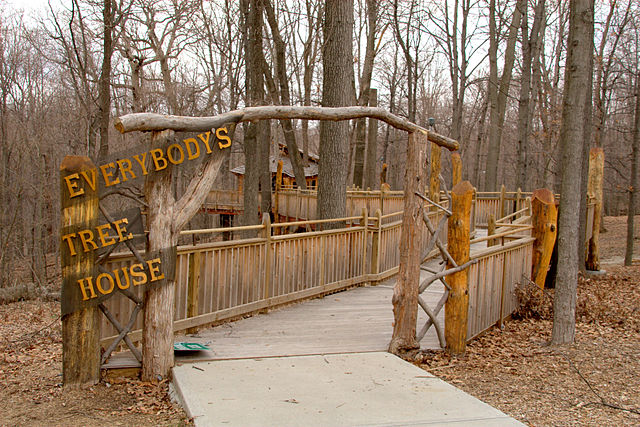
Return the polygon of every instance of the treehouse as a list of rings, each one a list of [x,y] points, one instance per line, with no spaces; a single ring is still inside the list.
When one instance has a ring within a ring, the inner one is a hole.
[[[237,178],[237,190],[211,190],[203,207],[203,211],[213,214],[230,215],[237,215],[243,212],[243,191],[244,185],[245,165],[242,164],[230,170]],[[271,155],[269,161],[269,166],[271,174],[272,192],[274,192],[278,165],[278,161],[282,161],[283,165],[282,170],[282,189],[295,189],[297,186],[288,150],[285,144],[280,143],[276,153]],[[304,168],[306,184],[308,189],[316,189],[318,180],[318,165],[319,155],[309,152],[309,164]],[[230,223],[230,218],[224,218],[225,224]]]

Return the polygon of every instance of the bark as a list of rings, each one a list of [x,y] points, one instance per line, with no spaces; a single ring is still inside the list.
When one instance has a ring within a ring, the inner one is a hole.
[[[378,183],[376,174],[377,166],[377,147],[378,125],[378,120],[371,118],[368,121],[368,132],[365,165],[365,174],[363,188],[369,188],[374,189]],[[372,107],[377,107],[377,89],[370,89],[369,104]]]
[[[405,199],[400,242],[400,262],[397,282],[395,286],[392,300],[394,316],[393,333],[389,347],[389,351],[395,354],[400,354],[420,347],[416,338],[416,328],[418,304],[418,293],[420,277],[420,254],[422,230],[424,226],[421,211],[422,201],[414,194],[422,189],[427,181],[427,149],[426,138],[420,135],[410,134],[407,149],[407,165],[404,182]]]
[[[551,342],[555,344],[572,343],[575,337],[575,313],[578,267],[578,239],[580,203],[581,194],[582,148],[584,139],[585,107],[587,103],[588,87],[590,79],[589,58],[592,52],[593,11],[593,0],[571,1],[570,7],[568,47],[560,140],[562,152],[562,169],[561,200],[558,225],[558,267],[556,279],[556,290],[554,300],[554,317]]]
[[[111,64],[113,49],[112,37],[114,12],[112,0],[103,0],[103,22],[104,26],[103,47],[103,59],[99,83],[99,98],[98,102],[99,116],[100,146],[99,145],[98,159],[104,159],[108,155],[109,149],[109,125],[111,101],[110,91],[111,87]]]
[[[638,190],[640,183],[638,176],[640,141],[640,70],[636,77],[636,94],[635,115],[633,133],[631,169],[631,174],[629,186],[628,212],[627,223],[626,247],[624,264],[629,267],[632,263],[633,253],[635,208],[637,203],[638,195]]]
[[[341,107],[349,105],[351,98],[350,78],[352,74],[353,60],[352,50],[353,16],[353,0],[328,0],[325,5],[323,60],[323,84],[322,107]],[[348,139],[349,135],[348,122],[333,123],[324,121],[320,125],[320,149],[318,195],[318,218],[322,219],[344,217],[346,212],[346,182],[348,171],[346,161],[348,157]],[[339,226],[339,224],[331,224],[329,228]]]
[[[342,121],[365,117],[375,118],[384,122],[399,130],[427,135],[428,140],[452,151],[459,149],[459,143],[455,140],[426,129],[391,113],[381,108],[350,106],[337,108],[323,107],[276,106],[262,106],[258,107],[249,107],[209,117],[194,117],[163,115],[151,113],[128,114],[115,119],[113,124],[119,132],[124,133],[135,131],[158,131],[167,129],[184,132],[198,132],[205,131],[222,126],[225,123],[237,123],[271,119],[292,118],[296,119],[315,120]]]
[[[244,203],[244,210],[242,218],[243,225],[257,224],[259,222],[258,191],[262,191],[262,209],[264,213],[270,209],[270,184],[269,161],[270,126],[268,121],[263,120],[252,123],[246,125],[243,147],[245,159],[244,189],[243,193]],[[251,106],[263,105],[265,97],[262,64],[260,60],[262,56],[262,0],[244,0],[241,7],[243,18],[243,36],[245,43],[246,86],[247,104]]]
[[[174,277],[168,275],[161,283],[150,286],[145,290],[144,298],[145,306],[143,318],[142,347],[142,380],[155,382],[168,378],[169,374],[174,362],[173,341],[173,324],[175,285]],[[176,246],[179,235],[174,222],[175,197],[172,188],[172,178],[173,166],[170,162],[167,167],[160,171],[151,171],[147,176],[145,184],[145,199],[148,205],[147,224],[149,234],[147,252],[151,253]],[[174,132],[170,131],[154,132],[151,137],[151,149],[165,146],[174,136]],[[175,271],[172,267],[163,263],[163,271]],[[175,255],[171,261],[175,265]]]
[[[532,88],[532,63],[534,55],[539,55],[538,40],[544,12],[545,0],[539,0],[536,5],[533,24],[529,33],[528,21],[527,2],[524,3],[523,15],[521,24],[522,36],[522,59],[523,63],[522,67],[518,115],[518,142],[517,187],[526,191],[533,185],[531,177],[532,170],[529,169],[530,165],[530,139],[532,115],[531,94],[536,94],[537,88]]]
[[[273,101],[281,105],[291,105],[291,100],[287,73],[286,71],[285,44],[281,36],[274,10],[270,0],[263,0],[268,22],[270,26],[275,48],[276,68],[276,72],[279,84],[279,94],[278,99]],[[295,177],[297,186],[306,189],[306,179],[304,169],[303,161],[299,151],[291,119],[284,119],[279,121],[283,130],[284,136]],[[267,69],[263,70],[267,73]]]
[[[370,90],[375,54],[376,29],[378,10],[376,0],[367,0],[367,10],[368,28],[365,55],[363,69],[360,78],[360,87],[358,99],[358,105],[365,106],[369,104],[370,96]],[[365,153],[366,119],[361,119],[356,122],[356,134],[354,162],[353,184],[365,188]]]
[[[501,78],[498,81],[497,66],[497,59],[498,37],[495,19],[495,0],[491,0],[489,21],[490,29],[490,45],[489,49],[490,63],[490,81],[489,85],[490,115],[489,135],[486,166],[486,177],[485,186],[487,191],[497,191],[498,185],[498,170],[502,133],[506,109],[507,98],[512,76],[512,71],[515,59],[515,45],[525,0],[519,0],[513,12],[505,52],[505,62]]]

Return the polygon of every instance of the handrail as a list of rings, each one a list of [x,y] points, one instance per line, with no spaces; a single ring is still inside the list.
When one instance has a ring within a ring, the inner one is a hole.
[[[470,244],[473,244],[485,241],[492,240],[497,238],[506,237],[528,229],[533,229],[533,226],[530,225],[526,227],[517,227],[512,230],[506,231],[507,232],[498,233],[486,236],[480,237],[470,240]]]
[[[227,227],[206,229],[184,230],[180,232],[180,235],[191,235],[213,233],[218,232],[241,231],[253,230],[257,230],[265,228],[264,224],[255,225],[232,227]]]
[[[530,210],[529,206],[526,207],[522,209],[505,216],[506,217],[501,218],[496,220],[496,223],[505,221],[506,220],[513,217],[517,216],[517,215],[525,212]]]
[[[299,225],[307,225],[334,222],[351,221],[357,219],[362,219],[364,218],[363,214],[358,216],[346,217],[342,218],[328,219],[314,220],[296,221],[290,222],[272,223],[270,227],[283,227]]]

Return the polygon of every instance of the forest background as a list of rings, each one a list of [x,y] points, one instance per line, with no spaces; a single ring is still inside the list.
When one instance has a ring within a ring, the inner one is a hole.
[[[257,0],[230,1],[72,0],[41,5],[25,12],[6,2],[0,4],[0,288],[29,281],[43,286],[56,278],[48,259],[56,263],[59,243],[59,165],[65,154],[88,155],[96,161],[110,153],[133,147],[140,136],[121,136],[112,126],[114,118],[134,111],[207,117],[255,103],[247,74],[248,62],[259,65],[265,104],[322,105],[324,2],[316,0],[262,0],[264,14],[249,23],[246,5]],[[464,177],[481,190],[497,190],[500,184],[527,192],[543,186],[559,192],[560,166],[559,143],[568,30],[568,2],[561,0],[446,0],[355,0],[354,8],[352,80],[347,95],[353,105],[369,105],[369,88],[377,88],[379,106],[428,128],[430,118],[435,118],[435,131],[460,141]],[[595,18],[593,94],[590,143],[605,150],[604,209],[606,216],[626,213],[631,175],[631,154],[636,96],[639,86],[640,5],[631,0],[596,1]],[[374,166],[365,165],[376,177],[383,163],[389,164],[387,180],[393,189],[402,189],[407,138],[406,134],[382,124],[378,127]],[[348,172],[343,185],[367,186],[357,165],[364,164],[364,125],[354,122],[342,147],[348,147]],[[291,125],[306,162],[309,153],[319,153],[319,129],[316,122],[294,121]],[[215,187],[234,190],[237,184],[229,169],[245,162],[244,132],[239,127],[228,162]],[[269,151],[285,140],[284,125],[273,120],[268,133]],[[250,55],[247,46],[258,39],[263,55]],[[449,175],[448,156],[444,156],[445,176]],[[188,178],[177,179],[176,192]],[[213,223],[213,216],[194,220]]]

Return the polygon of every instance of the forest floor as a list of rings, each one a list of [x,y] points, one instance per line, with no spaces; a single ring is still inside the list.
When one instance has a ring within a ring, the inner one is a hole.
[[[607,232],[601,234],[601,269],[607,270],[605,275],[580,277],[578,287],[576,337],[574,345],[550,346],[553,290],[547,290],[541,298],[527,291],[521,293],[528,300],[519,314],[520,318],[505,322],[503,329],[494,328],[469,344],[465,356],[454,359],[443,352],[423,353],[420,366],[452,384],[525,423],[534,426],[566,426],[570,425],[605,426],[640,426],[640,265],[622,266],[625,248],[626,228],[626,217],[606,217],[603,222]],[[634,254],[640,254],[640,239],[636,238]],[[636,216],[635,230],[639,230],[640,216]]]
[[[470,344],[465,357],[451,358],[442,352],[423,354],[421,366],[438,376],[525,423],[536,426],[583,425],[640,425],[640,291],[640,265],[621,267],[626,232],[625,217],[607,217],[604,222],[607,232],[601,235],[601,257],[608,274],[580,279],[578,291],[576,344],[568,346],[548,346],[552,324],[551,308],[552,292],[546,292],[542,299],[524,291],[522,295],[530,298],[518,319],[506,322],[504,329],[494,328]],[[62,389],[61,367],[62,363],[59,303],[36,299],[0,305],[0,401],[4,404],[0,416],[0,425],[41,425],[96,426],[102,425],[171,426],[192,425],[182,409],[170,402],[167,394],[168,386],[165,382],[159,387],[133,379],[106,382],[75,390]],[[640,240],[636,239],[635,253],[640,255]],[[636,230],[640,229],[640,216],[637,216]]]

